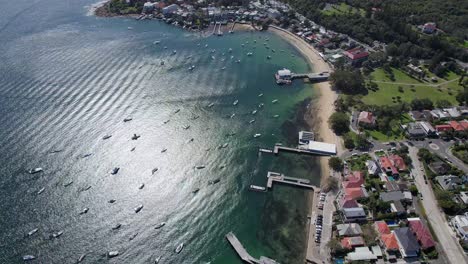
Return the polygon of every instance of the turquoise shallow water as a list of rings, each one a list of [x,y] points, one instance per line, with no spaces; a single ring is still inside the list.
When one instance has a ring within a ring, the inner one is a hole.
[[[271,170],[319,182],[319,171],[314,158],[286,154],[275,157],[257,153],[258,147],[272,147],[275,142],[295,143],[295,126],[287,120],[295,119],[298,103],[314,94],[313,87],[297,82],[290,86],[276,86],[272,73],[285,66],[297,72],[309,70],[307,64],[289,44],[270,33],[237,32],[223,37],[203,37],[154,21],[139,21],[123,18],[104,19],[86,15],[89,1],[47,1],[5,3],[0,13],[0,133],[0,212],[0,263],[21,263],[21,255],[32,254],[38,258],[37,263],[70,263],[86,252],[86,262],[146,263],[161,255],[163,263],[241,263],[224,238],[226,232],[233,231],[253,256],[265,255],[285,263],[300,263],[303,256],[306,214],[306,191],[277,185],[271,193],[256,193],[248,191],[249,184],[265,185],[267,171]],[[117,249],[121,254],[116,259],[106,260],[105,252]],[[44,167],[44,173],[29,175],[26,170],[33,167]],[[59,239],[50,239],[49,235],[60,230],[65,231]],[[182,241],[186,246],[179,255],[174,250]],[[152,228],[164,220],[167,225],[157,231]],[[119,173],[113,176],[108,173],[113,167],[120,167]],[[36,227],[39,231],[29,238],[24,235]],[[144,207],[137,215],[133,209],[141,203]],[[130,140],[134,133],[142,136],[137,140]],[[123,226],[118,230],[110,229],[118,223]],[[86,207],[90,208],[87,214],[78,214]],[[101,140],[106,134],[113,135],[108,140]],[[156,167],[160,168],[153,176],[151,170]],[[252,138],[257,133],[263,134],[259,139]],[[134,118],[129,122],[121,122],[128,117]],[[194,169],[199,165],[206,165],[204,169]],[[208,184],[218,178],[220,183]],[[190,65],[195,65],[193,72],[188,69]],[[227,142],[227,148],[218,148]]]

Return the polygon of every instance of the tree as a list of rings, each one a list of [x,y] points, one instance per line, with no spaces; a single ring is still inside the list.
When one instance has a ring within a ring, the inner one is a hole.
[[[416,186],[415,185],[411,185],[409,188],[409,190],[412,194],[412,195],[416,196],[418,194],[418,190]]]
[[[452,106],[452,103],[449,101],[445,99],[440,99],[442,100],[438,100],[436,103],[437,108],[446,108]]]
[[[349,131],[349,127],[350,123],[349,118],[345,113],[337,112],[336,112],[331,115],[329,119],[329,123],[332,129],[337,135],[341,135]]]
[[[344,140],[344,144],[345,148],[350,149],[354,149],[355,147],[354,141],[350,136],[346,136],[342,139]]]
[[[338,190],[339,186],[338,180],[336,178],[332,177],[329,177],[327,178],[326,189],[329,191],[333,190],[334,191]]]
[[[361,93],[365,91],[364,86],[364,79],[359,70],[352,71],[346,70],[338,69],[332,73],[331,73],[330,77],[330,81],[334,88],[346,94],[354,94]]]
[[[432,110],[433,108],[433,103],[430,99],[424,98],[422,99],[413,99],[411,102],[411,109],[414,110],[420,110],[418,111],[425,110]]]
[[[346,253],[346,249],[343,248],[340,242],[337,238],[333,238],[327,243],[327,247],[329,248],[332,255],[342,255]]]
[[[331,157],[328,162],[330,168],[337,172],[342,170],[343,168],[343,161],[338,157]]]
[[[420,159],[427,163],[430,163],[434,158],[432,154],[429,150],[425,148],[420,148],[422,149],[419,149],[417,154]]]
[[[368,148],[370,144],[366,137],[362,134],[358,134],[360,135],[357,135],[355,142],[357,148],[360,149],[364,149]]]
[[[457,96],[456,94],[456,99],[459,103],[461,105],[466,105],[468,101],[468,87],[464,87],[466,88],[458,92]]]

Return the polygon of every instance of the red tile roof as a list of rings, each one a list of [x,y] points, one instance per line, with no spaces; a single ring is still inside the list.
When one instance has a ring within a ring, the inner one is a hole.
[[[430,248],[435,246],[435,243],[429,231],[418,218],[417,220],[410,220],[409,222],[409,226],[411,230],[415,235],[417,239],[421,245],[421,247],[425,249]]]
[[[458,122],[463,126],[464,130],[468,130],[468,121],[467,120],[463,120],[463,121]]]
[[[356,60],[361,59],[368,56],[370,54],[362,48],[361,47],[357,47],[350,50],[344,52],[344,55],[351,59],[352,60]]]
[[[393,166],[395,166],[400,171],[404,171],[408,168],[407,167],[403,159],[403,158],[398,155],[390,155],[389,158],[392,162]]]
[[[381,239],[385,246],[386,250],[398,250],[399,248],[398,242],[394,234],[392,233],[390,234],[385,234],[381,235]]]
[[[436,125],[435,127],[438,132],[449,131],[453,129],[452,126],[451,126],[447,124],[442,124],[444,125]]]
[[[364,173],[359,171],[355,171],[350,175],[346,176],[346,181],[343,182],[343,187],[346,188],[355,188],[360,187],[363,183],[364,185]]]
[[[358,122],[366,123],[369,124],[373,124],[375,122],[375,118],[371,112],[361,111],[358,118]]]
[[[463,131],[464,129],[464,128],[459,122],[455,121],[450,121],[449,124],[455,131]]]
[[[345,193],[345,197],[348,198],[357,199],[363,197],[364,197],[364,195],[361,188],[360,187],[358,188],[344,188]]]
[[[386,172],[391,171],[393,175],[394,174],[398,174],[398,171],[392,163],[390,159],[388,157],[384,156],[382,157],[380,157],[379,162],[380,160],[380,165]]]
[[[385,221],[376,221],[375,224],[376,227],[378,232],[382,235],[383,234],[389,234],[391,233],[389,228]]]
[[[349,197],[344,197],[340,200],[340,204],[341,208],[351,208],[358,207],[358,204],[353,198]]]
[[[364,240],[362,237],[358,236],[356,237],[346,237],[341,240],[341,245],[345,248],[351,249],[354,247],[359,246],[363,246],[364,244]]]

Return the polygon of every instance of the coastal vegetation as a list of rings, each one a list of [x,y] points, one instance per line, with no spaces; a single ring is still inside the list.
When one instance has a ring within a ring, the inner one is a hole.
[[[465,143],[461,144],[457,144],[452,148],[452,152],[454,155],[455,156],[461,160],[466,164],[468,164],[468,143]]]
[[[348,115],[345,113],[339,112],[335,112],[330,116],[329,121],[329,123],[333,131],[338,135],[342,135],[347,132],[349,131],[349,124],[350,124]]]
[[[335,171],[341,171],[343,168],[343,161],[338,157],[331,157],[328,162],[330,168],[334,170]]]

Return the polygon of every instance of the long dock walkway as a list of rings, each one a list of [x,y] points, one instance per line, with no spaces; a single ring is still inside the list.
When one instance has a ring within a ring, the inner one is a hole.
[[[252,264],[280,264],[274,260],[267,257],[261,256],[259,260],[251,256],[246,250],[241,243],[237,238],[232,232],[229,232],[225,237],[229,242],[236,252],[244,262]]]
[[[279,173],[269,171],[267,174],[267,188],[271,188],[273,187],[273,183],[275,182],[283,184],[287,184],[295,186],[314,190],[316,192],[320,190],[319,188],[313,185],[311,185],[309,180],[305,179],[290,177],[284,175]]]
[[[304,149],[287,147],[276,145],[275,146],[272,152],[276,155],[278,155],[280,151],[291,152],[301,154],[313,155],[326,156],[331,156],[331,154],[327,154],[323,152],[318,150],[308,149]]]

